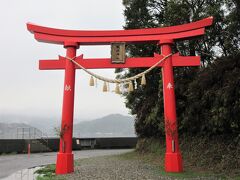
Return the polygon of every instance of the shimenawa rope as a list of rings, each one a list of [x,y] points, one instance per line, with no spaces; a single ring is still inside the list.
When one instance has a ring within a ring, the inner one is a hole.
[[[85,68],[74,60],[76,57],[76,56],[72,58],[66,57],[66,59],[70,60],[72,62],[87,73],[92,76],[96,78],[97,79],[101,80],[105,82],[112,83],[116,83],[118,84],[123,83],[130,82],[139,78],[150,72],[150,71],[156,67],[161,63],[167,59],[168,57],[172,56],[172,53],[169,54],[165,56],[152,66],[141,73],[138,74],[128,78],[122,79],[112,79],[106,78],[102,76],[96,74],[92,72]]]

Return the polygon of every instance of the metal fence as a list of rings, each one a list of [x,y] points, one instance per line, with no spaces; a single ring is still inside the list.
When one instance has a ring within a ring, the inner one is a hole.
[[[16,134],[16,139],[31,139],[44,138],[48,138],[47,134],[44,133],[38,129],[33,127],[19,127],[15,130],[17,131]]]
[[[0,139],[35,139],[39,138],[44,139],[48,138],[48,135],[45,133],[44,133],[38,129],[33,127],[17,127],[13,128],[10,128],[1,130],[0,133]]]

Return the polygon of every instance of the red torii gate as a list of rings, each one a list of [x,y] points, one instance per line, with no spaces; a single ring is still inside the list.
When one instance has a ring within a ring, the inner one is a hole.
[[[126,58],[125,64],[112,64],[110,58],[106,58],[84,59],[82,55],[75,58],[76,62],[87,69],[106,68],[127,68],[150,67],[161,59],[168,55],[172,52],[171,46],[175,40],[185,39],[197,36],[204,35],[205,27],[210,26],[213,21],[213,17],[209,17],[192,23],[182,25],[158,28],[127,30],[97,31],[67,30],[50,28],[27,23],[28,30],[33,33],[36,40],[43,42],[58,44],[63,45],[66,50],[66,58],[60,56],[58,60],[39,60],[39,70],[65,69],[64,93],[63,98],[61,131],[65,133],[61,134],[59,151],[57,155],[56,170],[56,174],[64,174],[74,172],[74,160],[72,152],[72,137],[73,123],[74,101],[75,73],[75,69],[80,68],[73,63],[67,59],[76,57],[76,51],[81,45],[108,45],[115,42],[123,42],[127,43],[140,42],[147,42],[158,43],[161,47],[161,55],[155,53],[153,57]],[[182,159],[179,147],[178,138],[174,86],[173,67],[178,66],[200,66],[200,56],[180,56],[178,53],[171,56],[157,66],[162,67],[164,104],[164,109],[166,140],[165,169],[168,172],[182,172],[183,170]]]

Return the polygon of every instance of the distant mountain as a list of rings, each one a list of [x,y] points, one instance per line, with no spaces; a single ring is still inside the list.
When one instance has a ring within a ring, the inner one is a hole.
[[[85,121],[78,123],[74,125],[74,134],[72,134],[76,137],[132,137],[136,136],[135,134],[134,125],[134,121],[133,117],[120,115],[121,114],[112,114],[101,118],[89,121]]]
[[[112,114],[98,119],[85,121],[79,121],[78,119],[74,119],[74,122],[80,122],[75,124],[74,125],[73,136],[78,137],[131,137],[136,136],[134,128],[134,121],[133,117],[129,116],[125,116],[120,114]],[[61,118],[51,117],[48,118],[44,117],[28,117],[16,115],[6,115],[0,114],[0,138],[19,138],[20,135],[26,137],[32,134],[37,133],[37,137],[42,132],[50,137],[56,137],[56,133],[54,129],[56,127],[60,127],[61,123]]]

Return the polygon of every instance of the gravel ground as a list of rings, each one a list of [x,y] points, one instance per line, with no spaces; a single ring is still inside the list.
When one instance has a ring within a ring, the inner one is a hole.
[[[159,170],[156,166],[144,163],[140,160],[129,160],[121,158],[117,156],[106,156],[94,158],[84,159],[76,161],[75,170],[74,174],[63,176],[69,180],[80,180],[78,179],[85,180],[162,180],[162,179],[166,180],[179,179],[176,177],[167,177],[161,175]],[[204,178],[199,177],[195,178],[187,178],[190,179],[198,180],[205,179],[217,179],[215,178]],[[185,179],[184,177],[180,179]]]
[[[151,171],[151,169],[150,165],[148,165],[144,164],[139,161],[121,160],[117,157],[103,157],[93,158],[77,161],[77,165],[75,169],[75,173],[72,175],[68,175],[66,179],[78,179],[87,180],[91,179],[102,180],[117,180],[128,179],[128,180],[135,179],[133,180],[140,179],[144,179],[148,180],[153,179],[167,179],[165,178],[161,178],[159,177]]]

